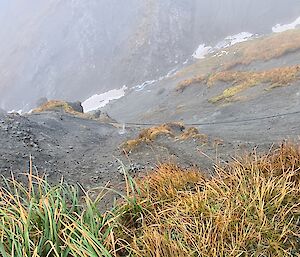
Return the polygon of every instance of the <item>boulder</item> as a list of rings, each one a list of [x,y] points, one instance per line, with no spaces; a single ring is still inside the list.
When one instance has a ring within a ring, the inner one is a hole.
[[[75,111],[80,113],[84,113],[84,110],[80,101],[75,101],[77,102],[67,102],[68,105]]]

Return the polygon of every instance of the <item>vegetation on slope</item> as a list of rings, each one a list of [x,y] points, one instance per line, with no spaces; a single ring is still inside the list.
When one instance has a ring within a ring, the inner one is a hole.
[[[79,117],[85,119],[91,119],[96,120],[100,122],[107,123],[118,123],[110,117],[106,112],[96,111],[94,114],[90,113],[84,113],[77,110],[76,111],[76,107],[77,107],[83,110],[83,109],[80,102],[73,103],[69,103],[65,101],[59,100],[50,100],[40,106],[32,111],[34,113],[40,113],[50,111],[62,111],[65,113]],[[75,104],[75,107],[72,107],[72,104]]]
[[[64,101],[60,100],[51,100],[49,101],[48,101],[37,108],[33,110],[33,113],[38,113],[47,111],[58,110],[62,110],[67,113],[72,114],[78,115],[83,113],[78,112],[73,109],[71,105]]]
[[[237,44],[226,49],[226,55],[218,56],[220,55],[209,56],[203,60],[201,60],[175,75],[178,76],[184,76],[185,73],[195,73],[196,75],[181,81],[176,86],[175,91],[181,93],[190,86],[198,84],[211,86],[218,82],[230,83],[232,85],[221,94],[209,100],[214,103],[224,100],[229,101],[232,97],[248,88],[261,84],[270,84],[270,89],[275,87],[287,85],[299,79],[300,66],[298,65],[281,67],[263,71],[241,71],[231,70],[235,67],[237,68],[240,66],[246,67],[250,64],[256,61],[266,61],[280,57],[286,54],[300,50],[300,29],[296,29],[280,33],[278,33]]]
[[[280,33],[276,33],[240,43],[234,45],[226,48],[226,54],[217,53],[213,55],[208,56],[204,59],[199,60],[195,63],[176,73],[175,77],[180,77],[195,72],[201,76],[206,76],[210,73],[220,71],[228,70],[240,65],[247,66],[247,65],[257,61],[267,61],[281,57],[289,53],[292,53],[300,50],[300,29],[295,29]]]
[[[186,128],[183,123],[177,122],[168,123],[144,129],[139,133],[138,137],[134,139],[128,140],[121,145],[121,147],[124,151],[129,152],[135,149],[139,146],[144,144],[148,144],[154,142],[158,137],[163,135],[174,138],[176,140],[187,140],[192,138],[201,140],[205,141],[207,140],[207,136],[199,133],[198,129],[194,127]]]
[[[99,210],[101,195],[95,200],[91,200],[87,193],[81,198],[74,187],[63,185],[51,186],[44,180],[29,173],[27,187],[15,180],[5,180],[0,192],[0,256],[34,256],[38,257],[55,256],[81,257],[96,256],[226,256],[298,256],[300,252],[299,238],[300,220],[300,185],[299,180],[300,158],[300,148],[296,145],[285,144],[273,152],[262,156],[252,154],[221,167],[216,165],[214,177],[206,177],[197,170],[183,170],[175,165],[167,164],[159,166],[155,172],[138,181],[125,176],[127,184],[127,195],[111,211]]]
[[[269,89],[288,85],[300,79],[300,65],[295,65],[291,66],[281,67],[262,71],[240,71],[228,70],[216,72],[211,74],[207,76],[203,76],[195,77],[191,79],[185,80],[179,83],[176,88],[176,92],[182,92],[188,87],[194,84],[200,83],[204,84],[209,87],[213,86],[218,82],[223,82],[232,85],[223,91],[223,93],[209,100],[211,101],[209,102],[216,103],[223,100],[229,100],[236,95],[241,92],[251,87],[263,84],[269,85]]]
[[[224,63],[224,69],[229,69],[234,67],[238,65],[247,65],[255,61],[267,61],[276,58],[278,58],[286,54],[295,52],[300,49],[300,29],[293,30],[289,30],[281,33],[275,33],[268,36],[259,38],[238,44],[234,45],[233,47],[229,48],[229,51],[233,51],[235,58],[227,63]]]
[[[294,256],[300,251],[299,238],[299,196],[300,191],[298,170],[300,163],[299,147],[285,145],[272,154],[261,157],[253,156],[238,160],[225,167],[218,167],[213,178],[202,177],[197,171],[183,171],[175,166],[165,165],[160,167],[157,172],[146,177],[140,184],[141,193],[137,198],[137,204],[142,205],[139,226],[130,230],[132,237],[130,246],[138,256]]]
[[[295,65],[293,66],[283,67],[271,69],[270,70],[254,72],[255,71],[229,71],[219,72],[214,74],[209,77],[207,81],[207,85],[212,86],[218,81],[220,82],[231,83],[232,86],[224,90],[222,94],[210,99],[210,102],[214,103],[218,102],[222,100],[228,100],[233,97],[237,94],[247,89],[258,85],[265,84],[270,85],[268,89],[272,89],[274,88],[288,85],[300,79],[300,65]]]
[[[194,84],[201,83],[206,81],[206,77],[204,76],[195,76],[195,77],[188,79],[182,81],[178,83],[175,89],[176,92],[178,92],[182,93],[185,89]]]

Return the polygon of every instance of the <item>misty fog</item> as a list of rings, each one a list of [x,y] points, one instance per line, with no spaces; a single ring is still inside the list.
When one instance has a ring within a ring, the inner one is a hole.
[[[46,1],[30,0],[1,0],[0,5],[0,21],[2,25],[0,31],[0,106],[6,110],[17,109],[30,110],[41,96],[49,99],[84,100],[95,94],[100,94],[112,89],[120,88],[125,85],[130,88],[141,84],[145,81],[158,79],[174,69],[181,69],[185,61],[193,61],[192,55],[201,44],[213,47],[229,36],[244,32],[261,35],[271,33],[273,25],[293,22],[300,14],[300,2],[296,0],[247,0],[243,1],[233,0],[176,0],[152,1],[128,0],[124,1],[114,0],[50,0]]]

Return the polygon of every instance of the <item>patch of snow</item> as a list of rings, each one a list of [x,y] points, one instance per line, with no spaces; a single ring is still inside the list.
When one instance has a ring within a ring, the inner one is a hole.
[[[278,33],[293,29],[297,29],[295,28],[300,25],[300,17],[298,17],[294,22],[287,24],[282,24],[284,25],[278,24],[273,27],[272,26],[272,30],[274,33]]]
[[[186,59],[183,63],[183,65],[187,64],[189,61],[189,59]]]
[[[196,51],[193,53],[192,57],[196,59],[204,59],[206,55],[212,52],[212,48],[211,46],[207,46],[204,44],[200,44]]]
[[[21,109],[17,111],[15,110],[8,111],[9,114],[16,113],[20,114],[20,116],[23,112],[23,110]]]
[[[165,77],[164,75],[163,78],[168,78],[175,74],[176,74],[177,70],[177,68],[173,68],[175,69],[170,70]]]
[[[248,40],[253,37],[253,34],[248,32],[243,32],[230,36],[226,37],[223,41],[219,42],[215,47],[215,49],[221,49],[229,47],[234,45],[238,43],[244,42]]]
[[[150,81],[146,81],[141,84],[134,87],[132,87],[136,90],[134,91],[141,91],[148,86],[153,84],[159,80],[152,80]]]
[[[142,91],[143,90],[147,87],[152,85],[162,80],[170,77],[174,75],[178,70],[179,69],[175,68],[171,70],[166,74],[167,75],[161,76],[157,79],[153,80],[149,80],[144,82],[141,84],[134,87],[133,88],[134,90],[138,92],[138,91]],[[147,92],[151,92],[151,90],[147,90]]]
[[[118,89],[114,89],[109,91],[102,94],[96,94],[92,96],[83,102],[82,105],[85,113],[88,112],[101,108],[108,104],[111,100],[114,100],[122,98],[125,94],[126,89],[127,91],[127,86],[124,85],[122,88]]]
[[[213,47],[209,46],[207,46],[204,44],[199,45],[198,49],[196,50],[192,56],[197,59],[201,59],[205,58],[208,54],[211,54],[217,52],[214,56],[214,57],[218,57],[229,54],[228,53],[227,51],[216,52],[218,51],[229,47],[239,43],[247,41],[251,39],[255,36],[251,33],[247,32],[243,32],[227,37],[226,38]]]

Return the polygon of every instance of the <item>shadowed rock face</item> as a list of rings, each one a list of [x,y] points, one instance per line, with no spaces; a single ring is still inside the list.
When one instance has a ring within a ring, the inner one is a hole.
[[[93,94],[126,85],[131,86],[163,75],[189,58],[200,43],[214,45],[226,36],[245,31],[253,33],[269,33],[275,24],[292,22],[300,13],[300,2],[296,0],[246,0],[242,1],[232,0],[207,0],[203,1],[193,0],[125,0],[51,0],[47,1],[31,0],[3,0],[0,4],[0,22],[7,25],[0,30],[0,107],[6,109],[30,108],[41,97],[65,99],[69,101],[83,100]]]

